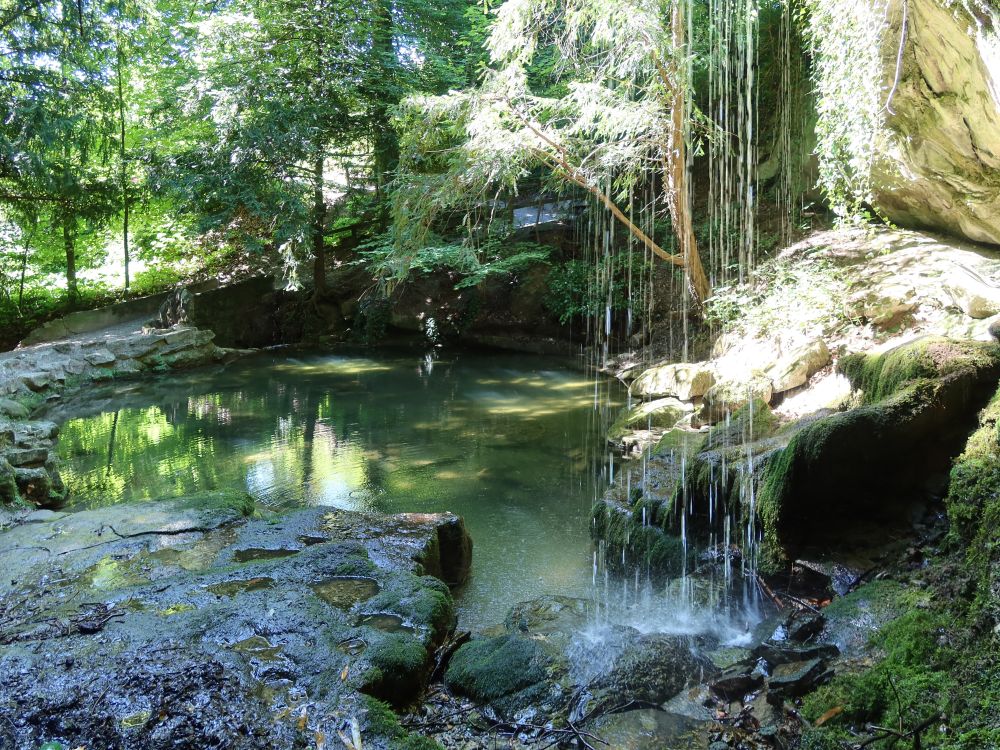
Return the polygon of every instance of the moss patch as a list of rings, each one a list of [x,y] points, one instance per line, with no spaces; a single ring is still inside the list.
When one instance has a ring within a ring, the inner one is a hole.
[[[1000,359],[1000,349],[996,344],[983,342],[950,340],[942,337],[923,337],[894,348],[884,353],[875,355],[861,354],[848,355],[839,361],[838,370],[848,378],[855,389],[861,389],[865,403],[875,403],[895,393],[904,386],[919,379],[944,377],[963,370],[978,370],[996,367]]]
[[[413,635],[406,633],[381,633],[379,639],[371,643],[364,656],[364,663],[360,674],[358,688],[369,695],[389,702],[396,706],[404,705],[415,698],[423,688],[431,662],[431,657],[424,645]]]
[[[445,680],[448,687],[481,703],[490,703],[529,690],[545,680],[550,659],[537,641],[517,635],[504,635],[498,637],[473,641],[461,647],[454,655],[447,671]]]
[[[386,746],[391,750],[441,750],[441,746],[436,742],[428,738],[409,733],[401,724],[397,716],[387,704],[377,699],[365,696],[365,716],[363,734],[367,741],[374,737],[386,739]]]
[[[917,610],[907,613],[888,624],[872,638],[872,645],[879,650],[881,657],[875,665],[856,673],[842,674],[806,698],[802,713],[812,722],[833,709],[840,707],[843,711],[822,729],[823,743],[812,739],[812,747],[823,747],[829,744],[826,740],[850,740],[852,730],[862,729],[868,723],[891,727],[915,727],[932,716],[952,712],[957,681],[947,670],[953,658],[952,649],[939,643],[949,621],[942,613]]]

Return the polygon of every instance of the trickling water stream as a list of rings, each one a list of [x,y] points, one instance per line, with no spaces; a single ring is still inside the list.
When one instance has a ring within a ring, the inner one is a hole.
[[[620,580],[610,577],[594,555],[587,522],[591,505],[617,471],[602,437],[625,396],[617,381],[593,378],[556,360],[509,354],[394,352],[374,354],[260,354],[226,368],[207,369],[97,387],[50,410],[48,417],[64,421],[59,446],[72,509],[185,495],[210,489],[243,488],[260,504],[276,511],[310,504],[387,513],[452,511],[463,516],[475,543],[472,579],[458,595],[462,627],[475,628],[499,623],[513,604],[547,594],[594,598],[601,603],[594,623],[627,620],[641,629],[692,632],[712,627],[714,617],[708,608],[690,609],[691,596],[650,586],[641,570]]]

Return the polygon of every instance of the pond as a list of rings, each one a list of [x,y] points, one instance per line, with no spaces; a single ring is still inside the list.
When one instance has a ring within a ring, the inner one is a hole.
[[[180,496],[207,489],[244,488],[260,504],[276,510],[312,505],[390,513],[451,511],[462,515],[475,542],[473,574],[458,597],[462,627],[476,627],[500,622],[512,604],[546,594],[592,596],[593,555],[588,530],[589,507],[607,485],[604,431],[625,396],[619,383],[589,376],[562,361],[524,355],[472,352],[369,351],[364,353],[261,353],[225,367],[171,373],[96,387],[49,410],[48,417],[64,422],[59,443],[62,475],[71,491],[70,510],[112,503]]]

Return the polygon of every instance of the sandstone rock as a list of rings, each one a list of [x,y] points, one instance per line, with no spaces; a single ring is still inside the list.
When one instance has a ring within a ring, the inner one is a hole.
[[[147,335],[138,335],[136,336],[113,339],[108,342],[108,349],[114,354],[117,359],[136,359],[147,356],[162,345],[158,337]]]
[[[617,419],[608,432],[608,441],[616,443],[632,430],[653,428],[670,429],[682,419],[693,411],[693,407],[689,404],[672,397],[667,397],[639,404],[628,410]]]
[[[848,305],[851,315],[858,318],[866,319],[877,328],[884,330],[895,327],[907,316],[918,309],[918,295],[912,285],[905,283],[894,283],[865,288],[850,299]]]
[[[781,393],[805,384],[811,376],[830,363],[831,356],[826,344],[822,339],[816,339],[798,347],[767,368],[766,373],[771,379],[774,393]]]
[[[1000,244],[1000,183],[996,178],[1000,165],[1000,88],[996,79],[996,60],[1000,58],[1000,39],[994,30],[1000,26],[1000,12],[986,3],[976,3],[978,17],[972,15],[970,5],[929,0],[908,0],[908,18],[902,72],[893,96],[886,123],[892,134],[878,161],[881,167],[874,176],[876,205],[896,223],[940,230],[979,242]],[[883,90],[889,90],[895,82],[904,0],[892,0],[877,12],[890,23],[882,36],[881,57]]]
[[[21,380],[30,390],[37,393],[46,390],[51,384],[51,379],[48,373],[44,372],[30,372],[22,375]]]
[[[949,275],[944,284],[944,288],[951,297],[955,305],[961,309],[970,317],[977,319],[987,318],[1000,314],[1000,288],[989,283],[980,276],[965,268],[961,268]]]
[[[670,396],[686,401],[703,396],[715,381],[715,374],[708,363],[672,363],[649,368],[641,373],[631,386],[631,393],[637,397],[654,399]]]
[[[709,389],[704,398],[704,402],[698,416],[701,422],[708,424],[714,424],[724,419],[727,413],[733,414],[749,402],[759,400],[767,404],[772,400],[774,391],[771,379],[762,373],[755,373],[745,380],[720,382]]]
[[[37,446],[41,441],[53,441],[59,434],[59,428],[56,423],[46,420],[16,423],[14,431],[14,442],[17,447],[30,448]]]
[[[164,343],[159,352],[164,354],[174,352],[182,349],[199,347],[209,343],[214,337],[214,333],[208,330],[186,327],[171,330],[161,335],[158,339]]]
[[[84,354],[84,358],[91,366],[100,367],[113,364],[117,359],[107,348],[99,348]]]
[[[17,448],[8,450],[5,455],[8,462],[15,467],[19,467],[34,466],[43,464],[48,460],[49,454],[48,448],[44,447],[34,447],[32,448]]]
[[[4,398],[0,398],[0,415],[5,415],[17,419],[27,419],[29,415],[28,409],[21,404],[13,400]]]

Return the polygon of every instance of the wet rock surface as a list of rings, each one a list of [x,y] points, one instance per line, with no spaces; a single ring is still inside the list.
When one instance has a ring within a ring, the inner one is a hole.
[[[438,527],[455,524],[450,515],[382,518],[320,509],[300,511],[276,518],[249,520],[231,497],[219,494],[65,514],[44,512],[1,534],[5,575],[0,585],[0,714],[8,718],[0,728],[0,747],[33,748],[54,740],[68,747],[223,747],[274,748],[314,746],[318,736],[333,736],[356,720],[368,747],[394,747],[386,734],[405,735],[366,718],[378,708],[368,695],[400,705],[414,699],[429,678],[435,651],[455,625],[451,593],[441,580],[427,575],[418,559],[435,560],[441,556]],[[351,581],[332,602],[315,587]]]
[[[470,699],[465,714],[475,709],[474,719],[464,718],[465,730],[445,732],[446,747],[464,747],[461,743],[498,732],[520,737],[521,742],[596,737],[606,742],[603,732],[617,736],[661,742],[688,732],[709,718],[703,709],[694,721],[675,708],[668,710],[666,704],[713,673],[716,668],[700,652],[700,646],[693,637],[655,633],[644,634],[634,628],[601,622],[594,602],[551,595],[516,606],[495,633],[476,638],[455,651],[443,681],[453,695]],[[632,748],[633,744],[611,745]]]

